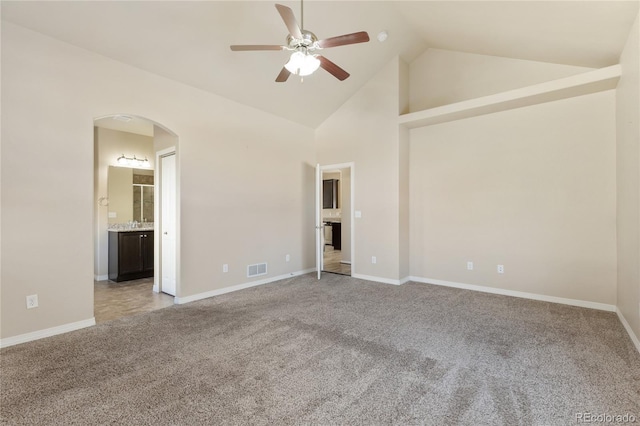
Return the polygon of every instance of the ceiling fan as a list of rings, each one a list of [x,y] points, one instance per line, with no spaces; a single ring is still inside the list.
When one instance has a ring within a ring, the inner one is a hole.
[[[316,53],[322,49],[370,41],[367,32],[363,31],[320,40],[311,32],[303,29],[297,22],[293,12],[289,7],[279,4],[275,5],[289,32],[286,45],[230,45],[232,51],[286,50],[293,52],[289,60],[284,66],[275,81],[284,83],[292,73],[303,77],[311,74],[321,67],[341,81],[349,77],[349,73],[325,57]],[[303,5],[301,0],[301,16],[303,20]]]

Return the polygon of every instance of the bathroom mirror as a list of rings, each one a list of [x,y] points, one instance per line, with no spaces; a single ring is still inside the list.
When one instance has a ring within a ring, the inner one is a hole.
[[[110,166],[108,173],[108,196],[109,200],[108,221],[109,224],[120,223],[126,223],[130,221],[145,222],[154,222],[154,171],[147,169],[135,169],[131,168]]]

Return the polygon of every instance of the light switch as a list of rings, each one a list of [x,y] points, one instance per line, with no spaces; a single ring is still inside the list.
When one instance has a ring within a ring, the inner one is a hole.
[[[355,211],[355,218],[361,218],[362,216],[361,211]]]
[[[108,212],[108,218],[116,218],[117,216],[117,212],[110,212],[112,211]]]

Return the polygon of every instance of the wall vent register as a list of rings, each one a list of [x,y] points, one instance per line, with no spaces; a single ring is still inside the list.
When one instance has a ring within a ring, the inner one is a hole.
[[[247,268],[247,277],[253,277],[257,276],[266,275],[267,273],[267,263],[260,263],[258,264],[248,265]]]

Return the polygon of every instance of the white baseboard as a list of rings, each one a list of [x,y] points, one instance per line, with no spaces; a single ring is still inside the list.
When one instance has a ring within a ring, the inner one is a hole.
[[[175,297],[174,302],[176,304],[183,304],[216,296],[244,289],[269,283],[305,274],[316,271],[315,267],[304,270],[290,273],[255,281],[245,283],[219,289],[184,297]]]
[[[410,281],[410,277],[406,277],[401,280],[378,277],[360,274],[353,274],[352,272],[352,277],[355,278],[382,283],[386,284],[397,285],[401,285],[409,281]]]
[[[89,319],[62,325],[37,331],[1,339],[0,340],[0,348],[11,346],[52,336],[69,332],[96,325],[95,317]]]
[[[618,308],[616,308],[616,312],[619,319],[622,324],[630,337],[635,346],[638,351],[639,353],[640,351],[640,339],[636,336],[631,327],[628,323],[626,319]]]
[[[468,284],[411,276],[410,280],[416,282],[444,286],[470,290],[482,292],[509,296],[549,302],[588,308],[612,312],[616,312],[616,306],[614,305],[588,301],[551,296],[525,292]]]
[[[94,275],[94,281],[107,281],[108,279],[108,275]]]

